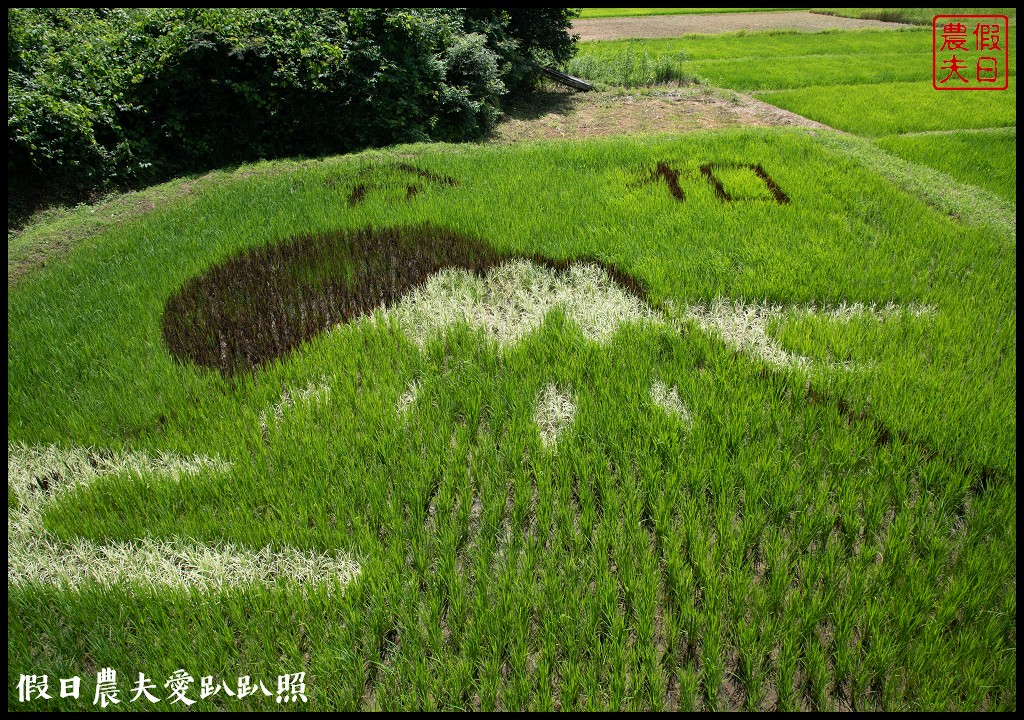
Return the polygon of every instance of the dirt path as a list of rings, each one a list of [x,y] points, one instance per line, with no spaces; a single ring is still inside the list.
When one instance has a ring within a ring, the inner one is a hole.
[[[821,124],[743,94],[707,89],[680,88],[676,90],[623,94],[614,92],[590,93],[551,92],[540,95],[538,100],[527,106],[514,109],[494,130],[491,141],[512,142],[532,140],[572,139],[682,132],[738,126],[763,127],[791,126],[796,127],[826,128]]]
[[[694,15],[670,15],[576,20],[571,29],[580,35],[580,40],[607,40],[631,38],[651,38],[674,37],[692,33],[713,34],[740,31],[778,30],[821,31],[831,29],[851,30],[864,28],[890,30],[915,27],[908,24],[849,18],[816,14],[804,11],[785,11],[779,12],[731,13]]]

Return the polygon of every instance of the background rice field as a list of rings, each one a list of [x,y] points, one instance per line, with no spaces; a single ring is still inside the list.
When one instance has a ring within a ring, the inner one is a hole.
[[[700,83],[752,93],[759,99],[837,129],[878,140],[878,146],[902,158],[949,174],[955,180],[975,185],[1010,200],[1015,196],[1016,51],[1015,12],[1004,9],[997,12],[1011,16],[1009,40],[1009,90],[977,93],[935,92],[931,84],[931,29],[836,31],[816,33],[773,32],[686,36],[682,38],[585,42],[567,71],[608,86],[635,87],[675,82]],[[906,133],[942,133],[938,136],[898,138]],[[981,132],[963,133],[951,132],[970,129]]]
[[[940,170],[959,180],[991,191],[1011,202],[1016,201],[1016,181],[1015,152],[1016,128],[969,131],[952,130],[938,135],[909,135],[884,137],[877,140],[876,144],[887,151],[911,161],[923,164]]]

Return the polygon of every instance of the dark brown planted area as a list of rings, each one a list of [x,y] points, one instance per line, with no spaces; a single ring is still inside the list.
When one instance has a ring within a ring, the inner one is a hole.
[[[711,186],[717,198],[723,202],[731,203],[746,200],[764,200],[768,199],[732,195],[725,187],[722,181],[715,173],[715,169],[745,169],[750,171],[762,181],[774,200],[780,204],[787,204],[791,201],[789,197],[770,176],[761,165],[740,163],[709,163],[700,166],[699,171]],[[655,168],[649,175],[632,186],[639,186],[664,181],[673,197],[680,202],[685,202],[686,196],[680,184],[681,172],[666,162],[658,162]]]
[[[252,248],[190,280],[167,301],[162,321],[162,334],[167,347],[180,361],[218,370],[228,376],[257,369],[282,356],[332,326],[394,302],[444,268],[460,268],[481,276],[494,266],[518,256],[562,272],[575,262],[601,265],[620,286],[645,301],[647,294],[638,281],[608,263],[587,257],[570,260],[552,260],[541,256],[500,254],[479,238],[427,224],[392,228],[367,228],[295,237],[274,244]]]
[[[454,178],[430,172],[406,163],[402,162],[387,166],[371,168],[360,172],[358,177],[364,177],[368,174],[391,170],[410,176],[410,181],[406,188],[406,200],[410,200],[423,190],[424,184],[427,182],[450,187],[458,186],[458,182]],[[365,200],[368,191],[376,186],[371,182],[361,180],[353,188],[348,199],[348,203],[350,207],[354,206]]]
[[[663,162],[659,162],[657,165],[652,177],[654,180],[663,179],[666,183],[672,196],[679,201],[685,201],[685,194],[679,183],[679,172]]]
[[[734,197],[728,192],[719,178],[715,176],[714,171],[718,168],[745,168],[750,170],[762,180],[774,199],[779,204],[787,204],[791,201],[788,196],[759,164],[729,163],[711,163],[700,166],[700,172],[707,179],[718,198],[723,201],[731,203],[740,200],[749,200],[758,198]]]
[[[672,196],[677,200],[681,202],[685,202],[685,194],[680,185],[680,172],[671,166],[666,162],[658,162],[654,170],[650,174],[635,182],[630,184],[631,187],[639,187],[664,180],[667,185]]]

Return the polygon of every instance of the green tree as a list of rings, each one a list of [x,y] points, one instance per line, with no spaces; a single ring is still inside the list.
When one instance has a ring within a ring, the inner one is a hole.
[[[564,62],[573,54],[576,40],[567,33],[574,11],[563,9],[341,9],[192,8],[186,9],[8,9],[9,198],[43,188],[52,196],[83,196],[92,191],[147,182],[176,174],[262,158],[335,153],[400,142],[437,140],[460,141],[479,136],[496,121],[505,92],[532,88],[539,73],[538,65]]]

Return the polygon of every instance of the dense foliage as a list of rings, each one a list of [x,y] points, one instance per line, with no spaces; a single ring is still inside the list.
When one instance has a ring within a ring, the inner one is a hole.
[[[480,134],[498,117],[500,98],[508,91],[528,87],[536,80],[536,64],[566,61],[575,47],[567,28],[574,12],[564,9],[418,9],[406,10],[356,9],[8,9],[9,172],[13,182],[82,191],[263,157],[343,152],[362,147],[420,140],[461,140]]]

